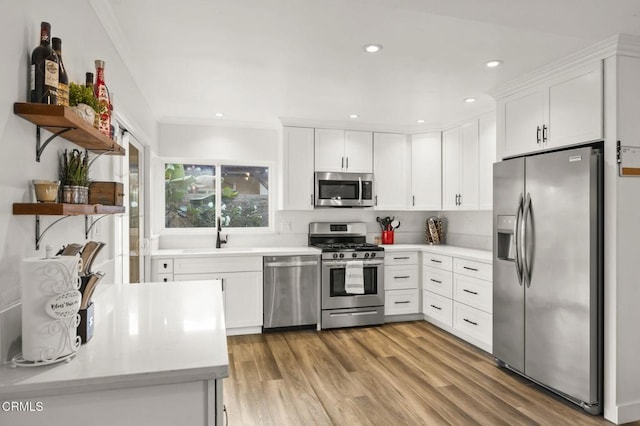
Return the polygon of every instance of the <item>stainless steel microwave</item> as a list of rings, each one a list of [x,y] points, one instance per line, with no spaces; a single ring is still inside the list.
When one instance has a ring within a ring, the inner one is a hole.
[[[374,205],[373,184],[373,174],[366,173],[315,172],[315,206],[322,207],[369,207]]]

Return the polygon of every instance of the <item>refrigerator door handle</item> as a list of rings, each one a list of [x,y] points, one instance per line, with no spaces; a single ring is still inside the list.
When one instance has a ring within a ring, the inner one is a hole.
[[[515,263],[516,269],[519,285],[523,285],[523,272],[522,263],[521,248],[520,227],[522,219],[523,209],[523,195],[521,192],[518,203],[516,219],[514,227],[515,245],[516,245],[515,256]]]
[[[527,193],[522,216],[521,237],[522,235],[521,242],[522,251],[521,253],[522,261],[522,265],[523,275],[527,288],[530,288],[531,284],[531,275],[530,266],[527,260],[527,254],[526,243],[527,245],[526,231],[528,223],[528,219],[530,215],[531,211],[531,198],[529,193]]]

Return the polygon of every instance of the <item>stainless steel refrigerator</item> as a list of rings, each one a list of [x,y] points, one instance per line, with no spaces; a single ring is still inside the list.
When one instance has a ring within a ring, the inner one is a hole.
[[[597,145],[510,159],[494,164],[494,224],[493,352],[499,365],[510,369],[578,404],[591,414],[600,414],[602,399],[602,298],[603,266],[602,211],[603,202],[602,167],[602,148]]]

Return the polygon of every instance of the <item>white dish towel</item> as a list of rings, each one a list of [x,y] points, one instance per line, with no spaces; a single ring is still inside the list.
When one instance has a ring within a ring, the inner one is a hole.
[[[345,292],[349,294],[365,294],[364,286],[363,261],[353,260],[346,262],[345,275]]]

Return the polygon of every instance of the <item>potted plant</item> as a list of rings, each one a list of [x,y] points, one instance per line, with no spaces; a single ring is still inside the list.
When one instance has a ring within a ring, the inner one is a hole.
[[[89,159],[87,150],[83,155],[78,149],[73,149],[70,153],[66,149],[60,158],[60,179],[62,187],[62,199],[64,203],[81,204],[88,204],[88,189],[90,181],[89,176]]]
[[[104,112],[104,106],[100,104],[98,100],[95,96],[92,88],[71,82],[69,88],[69,104],[72,109],[86,121],[97,128],[98,126],[100,113]]]

